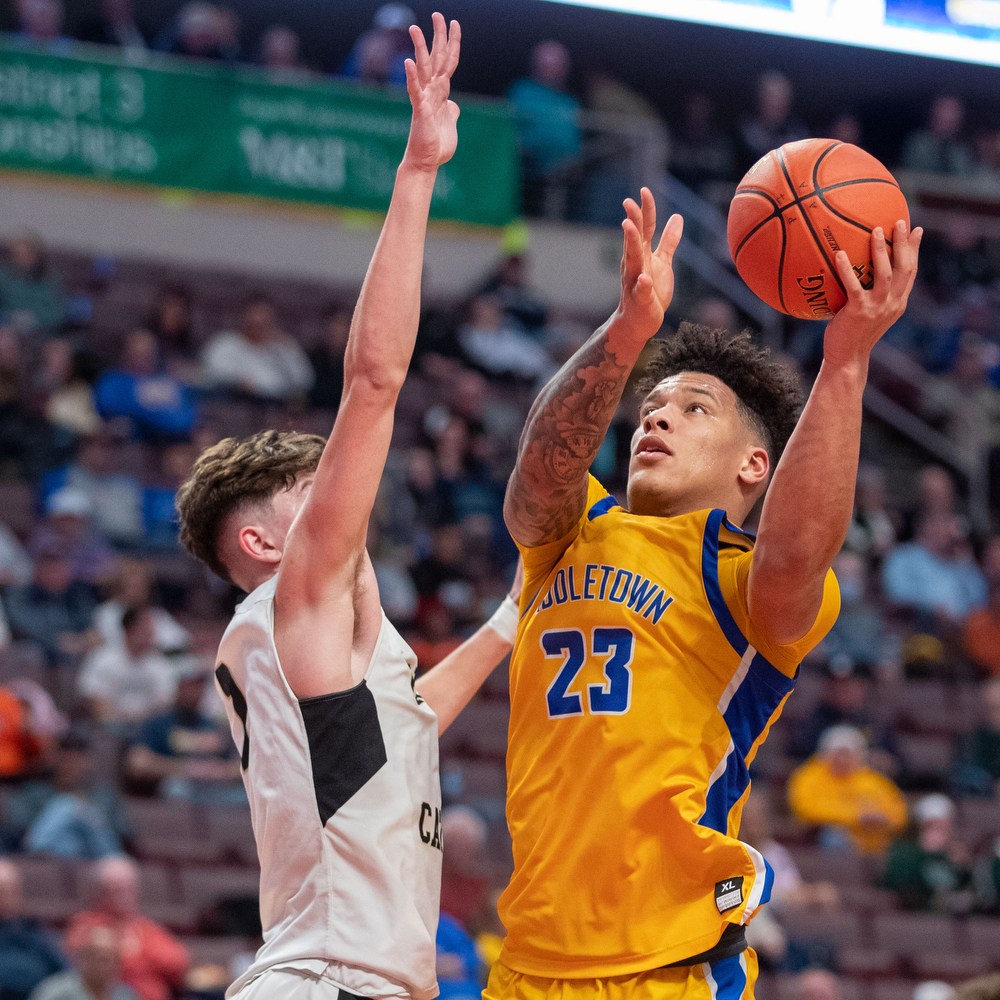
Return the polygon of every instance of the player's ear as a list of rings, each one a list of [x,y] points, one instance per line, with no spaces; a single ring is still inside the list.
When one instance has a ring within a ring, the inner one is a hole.
[[[768,453],[762,446],[751,446],[745,453],[743,462],[739,474],[739,479],[744,485],[752,486],[766,481],[770,471],[770,465]]]
[[[280,561],[282,554],[281,548],[276,545],[271,532],[261,525],[245,525],[239,529],[238,538],[239,548],[256,561],[275,564]]]

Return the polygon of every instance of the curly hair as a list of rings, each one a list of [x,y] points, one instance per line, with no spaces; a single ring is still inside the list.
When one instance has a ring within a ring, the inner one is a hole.
[[[204,562],[223,579],[231,581],[231,577],[218,552],[218,535],[224,519],[234,512],[247,509],[268,500],[277,493],[290,488],[300,475],[315,471],[326,440],[319,435],[269,430],[242,439],[228,438],[205,450],[196,461],[189,476],[178,489],[175,502],[180,524],[180,542],[191,554]]]
[[[797,421],[804,399],[801,382],[795,370],[771,358],[769,349],[756,347],[747,331],[734,335],[725,330],[685,322],[681,324],[675,336],[658,342],[659,350],[647,366],[644,376],[637,386],[639,393],[647,394],[665,379],[684,371],[698,372],[716,377],[735,393],[739,410],[745,422],[762,436],[773,469],[777,464]]]

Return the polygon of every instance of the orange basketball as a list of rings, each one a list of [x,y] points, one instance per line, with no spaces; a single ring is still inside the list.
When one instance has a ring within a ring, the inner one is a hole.
[[[833,262],[839,249],[845,250],[863,287],[869,288],[873,282],[870,237],[873,228],[881,225],[890,247],[897,220],[910,221],[906,201],[891,173],[875,158],[856,146],[829,139],[810,139],[789,143],[763,156],[742,179],[731,205],[728,220],[728,243],[737,269],[750,289],[773,308],[802,319],[828,319],[846,303],[845,289]]]

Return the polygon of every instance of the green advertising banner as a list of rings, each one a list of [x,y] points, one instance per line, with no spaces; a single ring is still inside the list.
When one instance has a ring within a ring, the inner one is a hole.
[[[291,84],[272,81],[263,70],[196,63],[155,55],[139,64],[88,46],[84,56],[53,55],[8,42],[0,44],[0,167],[36,170],[103,180],[300,201],[379,211],[387,209],[397,166],[405,148],[411,109],[406,94],[366,88],[340,80]],[[460,97],[459,146],[454,159],[438,172],[431,215],[475,224],[504,225],[519,213],[519,181],[513,115],[504,103]]]

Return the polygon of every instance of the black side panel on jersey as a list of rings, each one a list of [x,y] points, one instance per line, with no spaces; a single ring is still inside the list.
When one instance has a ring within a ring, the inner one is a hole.
[[[357,686],[346,691],[299,701],[309,743],[313,781],[321,823],[325,825],[329,818],[372,778],[388,760],[374,697],[364,680]]]

